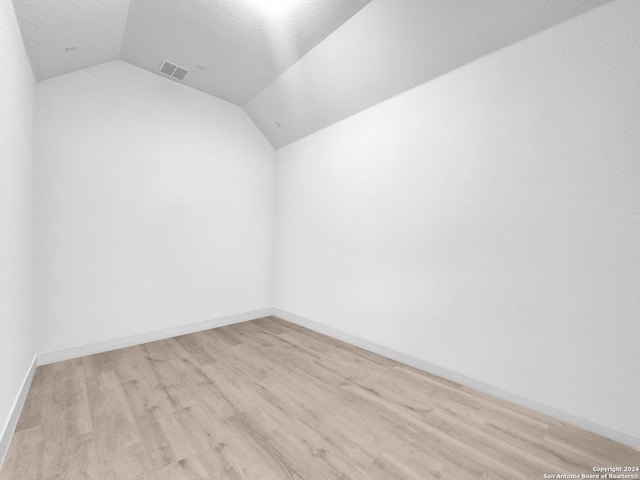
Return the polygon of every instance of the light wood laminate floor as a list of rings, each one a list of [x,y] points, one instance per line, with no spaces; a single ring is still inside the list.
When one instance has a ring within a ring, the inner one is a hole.
[[[38,368],[0,475],[0,480],[60,479],[151,480],[190,479],[416,480],[431,479],[542,479],[544,474],[591,473],[594,466],[640,465],[640,452],[544,416],[272,317],[53,364]]]

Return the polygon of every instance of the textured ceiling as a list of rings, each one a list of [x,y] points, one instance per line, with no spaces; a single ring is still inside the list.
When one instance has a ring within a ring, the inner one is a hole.
[[[241,105],[257,94],[285,70],[371,0],[13,0],[35,74],[38,80],[84,68],[118,58],[156,73],[162,60],[167,60],[190,70],[183,83],[234,103]],[[69,47],[78,47],[71,51],[65,51]]]
[[[162,60],[167,60],[191,71],[182,83],[242,106],[275,148],[283,146],[415,86],[611,0],[196,0],[13,0],[26,46],[37,79],[41,80],[119,58],[156,73]]]
[[[119,58],[129,5],[129,0],[13,0],[25,44],[36,79],[40,80],[99,64]],[[74,51],[65,51],[69,47],[78,47]]]
[[[132,0],[121,53],[121,59],[155,72],[161,60],[165,59],[191,70],[184,83],[211,94],[240,105],[255,96],[279,75],[371,0],[289,0],[290,12],[283,8],[280,14],[271,15],[259,7],[275,0]]]

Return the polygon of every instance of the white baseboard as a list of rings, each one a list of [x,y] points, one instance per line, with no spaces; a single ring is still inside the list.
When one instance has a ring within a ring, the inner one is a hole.
[[[256,319],[273,315],[273,309],[269,307],[261,309],[174,327],[122,337],[86,344],[78,345],[62,349],[37,353],[34,357],[12,407],[8,418],[3,428],[0,432],[0,468],[3,461],[19,418],[36,369],[38,365],[43,365],[140,344],[228,325]]]
[[[61,349],[37,353],[37,365],[43,365],[118,349],[187,334],[265,317],[274,314],[271,307],[193,323],[171,327],[159,330],[110,339],[97,342],[79,345]]]
[[[277,308],[273,308],[273,315],[282,319],[383,356],[474,389],[540,413],[615,441],[629,446],[640,451],[640,439],[597,423],[587,420],[519,395],[511,393],[500,388],[466,376],[442,367],[423,361],[369,341],[337,330],[284,310]]]
[[[34,356],[12,406],[5,424],[0,432],[0,469],[1,467],[7,452],[10,441],[15,429],[34,375],[37,367],[37,358],[35,354]]]
[[[292,313],[278,308],[266,308],[185,325],[181,325],[160,330],[122,337],[50,351],[38,353],[34,358],[15,402],[9,418],[0,435],[0,460],[4,457],[11,435],[14,430],[37,365],[42,365],[145,343],[269,316],[276,316],[290,322],[397,361],[513,403],[629,446],[640,451],[640,438],[635,437],[597,423],[576,416],[530,399],[507,391],[440,366],[429,363],[355,336],[340,331]]]

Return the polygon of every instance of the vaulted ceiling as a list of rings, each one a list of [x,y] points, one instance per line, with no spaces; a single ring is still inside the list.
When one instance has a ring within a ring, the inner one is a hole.
[[[36,76],[40,80],[118,58],[156,73],[162,60],[167,60],[190,70],[183,83],[241,106],[256,95],[285,70],[371,0],[90,0],[14,0],[24,38]],[[280,5],[276,11],[265,8],[268,3]]]
[[[408,89],[611,0],[160,0],[14,0],[26,47],[37,79],[41,80],[116,59],[123,60],[158,74],[161,61],[167,60],[190,71],[182,83],[243,107],[273,145],[280,147]]]

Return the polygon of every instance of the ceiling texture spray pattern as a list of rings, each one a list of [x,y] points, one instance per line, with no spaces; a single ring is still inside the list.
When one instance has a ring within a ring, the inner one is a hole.
[[[41,80],[96,65],[119,58],[129,6],[129,0],[13,0],[24,41],[36,79]]]
[[[289,67],[371,0],[47,0],[14,0],[24,39],[38,81],[119,58],[157,74],[162,61],[166,60],[191,70],[185,84],[241,106],[257,94]]]
[[[243,107],[275,148],[283,146],[417,85],[611,0],[352,0],[13,0],[36,79],[41,80],[113,60],[120,59],[158,74],[164,60],[189,70],[182,83]]]
[[[257,94],[306,53],[366,4],[369,0],[306,0],[296,1],[275,0],[283,4],[275,14],[261,7],[274,0],[131,0],[121,54],[121,59],[156,73],[160,61],[165,59],[192,70],[186,84],[236,104],[243,105]]]

